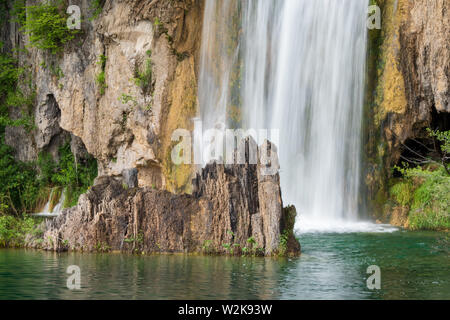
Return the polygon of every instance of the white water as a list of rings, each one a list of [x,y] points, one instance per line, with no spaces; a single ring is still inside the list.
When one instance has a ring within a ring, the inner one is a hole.
[[[280,129],[280,143],[278,147],[281,167],[281,180],[284,204],[295,204],[300,215],[296,227],[304,232],[320,230],[354,231],[367,229],[370,224],[358,222],[358,216],[361,157],[361,130],[366,49],[366,23],[368,0],[207,0],[205,10],[199,91],[203,129],[209,129],[222,123],[228,126],[241,126],[245,129]],[[239,104],[241,108],[241,115],[230,121],[230,116]]]
[[[51,202],[54,192],[56,192],[56,189],[52,189],[50,194],[49,199],[44,208],[42,212],[34,214],[34,216],[41,217],[55,217],[61,214],[63,209],[63,207],[65,200],[65,190],[62,191],[61,194],[60,198],[58,202],[54,207],[53,210],[50,210]]]

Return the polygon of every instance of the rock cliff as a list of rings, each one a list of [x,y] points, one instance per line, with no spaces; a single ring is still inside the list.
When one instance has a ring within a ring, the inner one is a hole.
[[[450,130],[450,43],[448,35],[450,31],[450,3],[445,0],[376,0],[382,11],[382,31],[373,30],[369,32],[368,89],[366,108],[366,159],[367,169],[365,175],[369,198],[372,202],[369,211],[385,222],[404,225],[405,217],[396,213],[402,210],[385,211],[389,180],[393,175],[392,168],[406,159],[409,152],[424,153],[423,147],[434,143],[427,132],[427,128],[443,130]]]
[[[245,164],[224,165],[213,163],[205,167],[193,181],[194,189],[193,195],[177,195],[147,187],[141,188],[128,188],[122,181],[107,176],[98,178],[95,186],[86,194],[82,195],[77,206],[64,211],[62,215],[45,223],[43,236],[29,240],[30,246],[50,250],[120,251],[140,253],[187,253],[200,252],[210,254],[219,254],[296,255],[300,254],[300,246],[293,233],[295,218],[295,208],[283,209],[278,173],[271,175],[265,175],[260,153],[269,149],[274,150],[274,146],[268,142],[258,149],[253,141],[246,139],[245,144]],[[251,164],[249,155],[252,149],[258,153],[258,164]]]
[[[52,149],[61,139],[57,137],[62,133],[78,137],[88,152],[98,160],[99,175],[120,176],[123,170],[137,168],[139,185],[181,192],[189,190],[193,171],[191,166],[174,167],[168,159],[171,148],[171,134],[176,128],[192,129],[191,119],[197,113],[197,64],[202,22],[202,0],[177,0],[142,1],[136,0],[104,1],[99,15],[94,19],[90,0],[76,0],[69,3],[80,7],[82,16],[81,33],[64,47],[63,53],[55,54],[28,46],[29,39],[15,22],[3,22],[2,39],[6,49],[16,48],[16,56],[20,65],[29,70],[36,93],[33,114],[37,128],[29,134],[23,128],[13,127],[6,129],[6,142],[15,149],[17,159],[24,161],[35,160],[40,151]],[[135,80],[141,71],[151,78],[145,88]],[[27,0],[26,5],[32,5],[39,2]],[[104,80],[98,81],[100,74]],[[10,9],[12,2],[8,1]]]

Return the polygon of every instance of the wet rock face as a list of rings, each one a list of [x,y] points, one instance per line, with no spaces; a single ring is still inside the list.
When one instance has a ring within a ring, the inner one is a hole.
[[[403,53],[402,60],[402,65],[407,85],[407,95],[409,99],[409,104],[419,111],[422,103],[429,107],[433,105],[438,112],[445,112],[450,113],[450,43],[449,39],[450,29],[450,3],[446,0],[436,0],[433,1],[421,0],[408,2],[410,15],[403,25],[400,31],[400,39]]]
[[[163,189],[169,189],[173,179],[169,175],[171,171],[164,162],[171,145],[171,134],[177,128],[192,129],[191,119],[197,113],[197,62],[200,43],[203,0],[164,0],[152,1],[142,0],[102,1],[103,8],[97,18],[89,19],[92,13],[91,0],[73,0],[70,4],[79,6],[83,17],[81,33],[64,48],[64,53],[57,55],[31,47],[17,53],[18,64],[29,70],[36,93],[34,112],[37,128],[36,132],[29,133],[20,128],[7,128],[6,142],[14,148],[16,158],[23,161],[35,160],[39,152],[43,151],[56,135],[55,130],[63,130],[80,139],[88,152],[98,160],[100,175],[121,176],[123,169],[138,168],[138,182],[140,187],[156,185]],[[6,49],[23,48],[28,42],[27,36],[20,32],[17,23],[2,23],[0,37]],[[138,73],[143,73],[147,67],[148,85],[144,89],[134,81]],[[188,168],[178,189],[191,180],[192,169]],[[103,72],[105,81],[101,86],[96,79]],[[58,116],[53,111],[53,105],[58,105]],[[125,94],[127,101],[121,99]]]
[[[377,0],[383,11],[382,28],[379,49],[377,76],[378,81],[369,113],[375,115],[369,125],[367,141],[368,167],[366,174],[366,182],[369,198],[373,201],[371,211],[377,212],[377,219],[382,214],[384,203],[389,186],[387,180],[392,177],[392,168],[404,161],[403,155],[411,149],[415,152],[421,154],[420,148],[412,147],[408,143],[415,140],[424,145],[434,145],[426,129],[430,128],[445,131],[450,129],[450,48],[449,34],[450,30],[450,2],[446,0]],[[389,214],[383,221],[389,223]]]
[[[396,9],[398,13],[394,17],[400,22],[397,22],[399,47],[397,54],[391,58],[396,59],[401,76],[398,80],[404,83],[405,104],[400,111],[389,113],[386,118],[385,136],[389,146],[391,155],[389,161],[391,166],[398,162],[405,142],[412,138],[417,139],[428,138],[425,128],[434,127],[439,118],[444,117],[450,113],[450,42],[448,36],[450,32],[450,3],[445,0],[436,0],[431,2],[426,0],[408,1],[400,0]],[[450,130],[441,126],[441,130]]]
[[[300,246],[292,234],[293,223],[286,222],[294,216],[291,209],[289,214],[283,209],[278,173],[270,176],[261,174],[264,166],[259,159],[257,164],[250,164],[247,156],[245,163],[233,165],[209,164],[194,180],[194,195],[178,195],[150,188],[127,188],[122,181],[109,177],[98,178],[94,187],[86,194],[81,197],[77,206],[67,210],[60,216],[54,220],[47,222],[43,239],[30,241],[31,246],[52,250],[118,250],[150,253],[167,252],[186,252],[228,253],[232,249],[235,255],[250,250],[266,255],[274,255],[281,251],[285,254],[296,255],[300,254]],[[282,234],[288,235],[286,248],[279,248]]]

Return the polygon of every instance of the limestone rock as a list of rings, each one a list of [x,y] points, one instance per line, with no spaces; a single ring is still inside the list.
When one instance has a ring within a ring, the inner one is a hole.
[[[249,145],[254,145],[254,141],[246,139],[245,163],[241,164],[227,165],[212,163],[202,170],[193,181],[194,187],[193,195],[178,195],[148,187],[140,188],[125,188],[120,180],[105,176],[96,179],[95,186],[86,194],[81,196],[77,206],[64,211],[62,215],[51,221],[47,221],[43,241],[32,240],[29,245],[50,250],[115,250],[150,253],[165,252],[204,252],[227,253],[232,249],[234,254],[252,251],[269,256],[279,253],[294,255],[300,254],[300,247],[293,235],[293,218],[295,222],[295,209],[283,210],[278,171],[271,176],[261,174],[266,164],[262,164],[260,155],[256,164],[250,164]],[[282,235],[287,236],[287,245],[284,249],[280,247]],[[269,142],[262,146],[274,148]],[[129,171],[126,176],[133,176]]]

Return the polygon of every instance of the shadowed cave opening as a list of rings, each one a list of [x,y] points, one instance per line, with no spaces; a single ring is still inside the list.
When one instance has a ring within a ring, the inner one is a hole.
[[[418,137],[412,137],[406,140],[402,145],[402,149],[400,158],[397,164],[398,167],[402,168],[409,167],[411,168],[428,164],[430,159],[440,163],[442,156],[441,145],[443,144],[435,138],[430,136],[430,133],[426,130],[429,128],[422,128],[417,136]],[[433,107],[432,109],[430,129],[435,131],[437,130],[443,132],[450,130],[450,113],[443,112],[439,112]],[[398,170],[394,170],[394,177],[398,178],[403,176]]]

